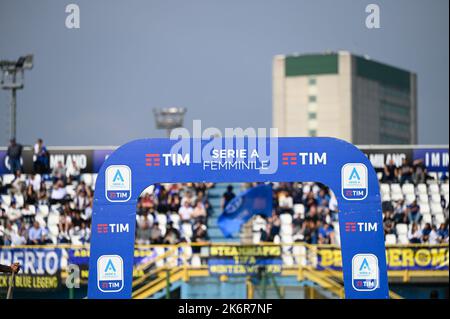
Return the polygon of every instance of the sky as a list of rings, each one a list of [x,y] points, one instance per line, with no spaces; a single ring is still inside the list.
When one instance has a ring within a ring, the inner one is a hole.
[[[180,106],[188,109],[184,125],[191,130],[193,119],[202,119],[202,128],[215,127],[270,128],[272,123],[272,60],[276,54],[311,53],[344,50],[415,72],[418,76],[418,122],[419,144],[449,144],[449,2],[445,0],[398,0],[394,1],[324,0],[121,0],[0,0],[0,59],[14,59],[29,52],[34,54],[34,68],[26,72],[24,90],[18,91],[17,138],[22,144],[32,144],[39,136],[49,145],[119,145],[133,139],[149,137],[165,137],[165,132],[156,129],[152,109],[156,107]],[[0,145],[5,145],[8,138],[9,96],[8,91],[0,91]],[[380,8],[381,29],[369,29],[365,27],[366,5],[376,3]],[[72,2],[80,7],[80,29],[68,29],[65,25],[67,14],[64,9]]]

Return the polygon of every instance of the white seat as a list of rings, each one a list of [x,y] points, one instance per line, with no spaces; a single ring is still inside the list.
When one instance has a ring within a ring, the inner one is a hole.
[[[305,208],[303,204],[295,204],[293,208],[294,212],[294,213],[302,215],[303,213],[304,215],[305,209]]]
[[[415,192],[415,189],[413,184],[407,183],[408,184],[403,184],[402,189],[403,194],[407,195],[409,194],[413,194],[414,196]]]
[[[182,226],[182,232],[186,238],[191,238],[193,233],[191,224],[185,223],[183,223]]]
[[[422,224],[430,223],[431,225],[432,221],[432,217],[431,214],[423,214],[422,217]]]
[[[416,200],[416,196],[413,194],[407,194],[405,197],[405,201],[406,205],[410,205],[411,204]]]
[[[435,218],[435,223],[438,227],[442,224],[445,223],[445,218],[443,214],[437,214],[433,217]]]
[[[9,206],[11,205],[12,199],[10,195],[1,195],[2,202],[6,205]]]
[[[396,225],[396,229],[397,233],[399,236],[402,235],[406,235],[408,231],[408,227],[407,224],[401,223],[400,223]]]
[[[59,223],[59,214],[53,212],[48,215],[48,217],[47,222],[49,226],[49,227],[54,225],[58,225]]]
[[[417,193],[420,194],[427,194],[427,185],[423,183],[419,184],[417,186]]]
[[[435,193],[431,195],[431,203],[435,203],[440,204],[441,202],[441,196],[438,194]]]
[[[199,255],[197,254],[196,254],[192,256],[191,261],[191,265],[194,267],[200,267],[201,265],[201,259]]]
[[[385,194],[382,194],[382,202],[387,202],[391,201],[391,197],[389,193]]]
[[[441,186],[441,194],[444,195],[448,195],[449,193],[449,184],[447,183],[443,184]]]
[[[397,241],[396,235],[392,234],[387,234],[385,240],[385,244],[388,245],[394,245],[398,242]]]
[[[254,244],[256,244],[260,243],[261,234],[257,232],[254,232],[252,236],[253,237],[252,240]]]
[[[293,256],[297,264],[301,265],[306,266],[307,262],[307,255],[306,247],[304,246],[300,246],[296,245],[294,246],[293,247]]]
[[[156,214],[157,218],[157,220],[160,226],[165,226],[167,223],[167,216],[163,214]]]
[[[281,240],[282,243],[292,243],[293,241],[293,239],[291,235],[282,235]],[[275,243],[275,240],[274,241]]]
[[[419,204],[420,208],[420,212],[423,214],[429,214],[431,213],[430,206],[429,207],[428,203],[421,203]]]
[[[396,201],[403,200],[404,198],[403,199],[403,194],[400,192],[394,192],[396,193],[391,193],[391,200]]]
[[[22,194],[18,194],[14,195],[14,198],[16,203],[16,207],[19,208],[23,207],[24,203],[24,198]]]
[[[293,232],[293,229],[291,224],[285,224],[287,225],[282,225],[281,228],[281,234],[282,236],[286,235],[291,236]]]
[[[176,214],[172,214],[170,215],[170,219],[173,223],[175,228],[176,227],[178,229],[180,221],[180,215],[175,213]]]
[[[11,184],[15,177],[14,174],[4,174],[3,177],[3,185],[6,185]]]
[[[439,189],[439,185],[436,183],[434,183],[429,185],[429,193],[430,195],[434,194],[438,194],[440,193]]]
[[[418,195],[419,202],[427,202],[427,204],[429,199],[428,196],[426,193],[422,193]]]
[[[407,235],[399,235],[398,238],[398,243],[401,244],[408,244],[409,242]]]
[[[266,229],[266,222],[265,220],[261,218],[261,220],[255,220],[253,223],[252,230],[255,232],[259,232]]]
[[[442,206],[440,204],[436,203],[432,203],[431,206],[431,213],[434,215],[438,214],[442,214],[443,212]]]
[[[86,173],[81,175],[81,180],[82,182],[83,180],[86,185],[87,186],[91,187],[93,183],[93,179],[92,174]]]
[[[291,225],[292,223],[292,216],[289,214],[288,214],[284,213],[286,214],[281,214],[280,216],[281,224],[284,225]]]
[[[391,196],[392,194],[393,193],[402,193],[402,191],[400,186],[401,185],[397,183],[393,183],[392,185],[391,183]]]
[[[385,183],[381,183],[383,184],[380,184],[380,190],[381,194],[389,194],[390,192],[390,185]]]

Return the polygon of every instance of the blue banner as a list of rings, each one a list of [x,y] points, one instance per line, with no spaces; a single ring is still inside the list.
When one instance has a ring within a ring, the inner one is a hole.
[[[231,200],[224,209],[224,211],[218,220],[218,226],[226,237],[230,238],[239,231],[242,225],[244,224],[254,216],[259,214],[270,218],[272,214],[272,189],[271,185],[261,185],[254,188],[252,188],[240,194]]]

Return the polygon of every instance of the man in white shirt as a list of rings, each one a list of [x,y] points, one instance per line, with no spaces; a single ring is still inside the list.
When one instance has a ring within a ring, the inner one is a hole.
[[[183,206],[180,207],[179,212],[181,219],[182,222],[190,222],[191,216],[193,212],[193,208],[191,206],[189,201],[184,201],[184,202]]]

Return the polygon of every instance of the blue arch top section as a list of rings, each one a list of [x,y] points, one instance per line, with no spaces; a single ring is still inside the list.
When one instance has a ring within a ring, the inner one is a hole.
[[[94,199],[88,290],[88,298],[131,298],[136,204],[141,192],[151,184],[158,183],[211,182],[217,183],[244,182],[292,182],[311,181],[323,183],[332,189],[337,198],[339,206],[339,219],[345,292],[346,298],[388,298],[388,286],[380,194],[376,174],[368,158],[352,144],[333,138],[216,138],[211,140],[191,139],[143,139],[130,142],[117,149],[104,163],[97,177]]]

